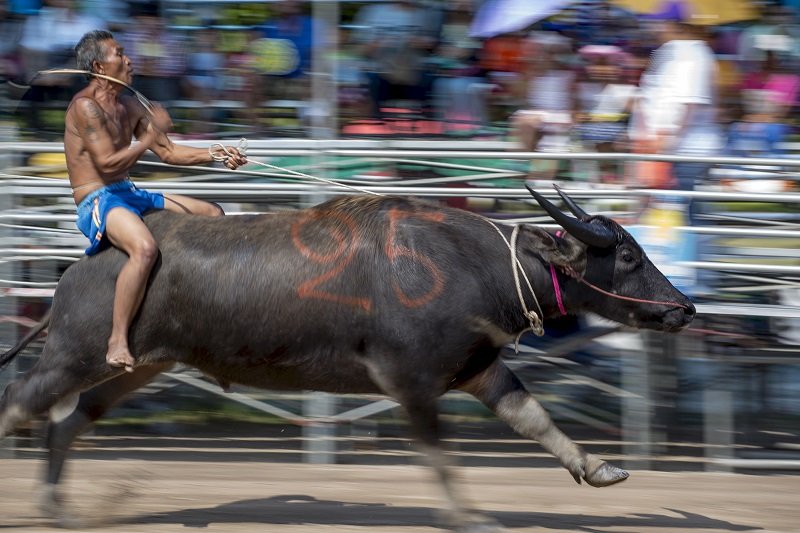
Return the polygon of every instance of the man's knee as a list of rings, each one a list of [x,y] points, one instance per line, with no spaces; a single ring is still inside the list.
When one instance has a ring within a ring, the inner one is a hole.
[[[133,245],[129,253],[130,258],[146,265],[152,265],[156,260],[159,252],[157,242],[151,237],[138,239]]]
[[[224,216],[225,212],[221,205],[215,202],[209,202],[209,203],[211,207],[210,211],[209,216]]]

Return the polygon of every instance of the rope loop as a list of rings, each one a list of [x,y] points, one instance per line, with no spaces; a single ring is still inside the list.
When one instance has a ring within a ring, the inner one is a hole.
[[[226,162],[234,155],[221,143],[214,143],[209,146],[208,151],[209,155],[214,161],[221,162]],[[248,147],[248,142],[246,138],[241,137],[236,148],[241,155],[246,156],[246,152]],[[221,152],[225,155],[220,155],[219,152]]]

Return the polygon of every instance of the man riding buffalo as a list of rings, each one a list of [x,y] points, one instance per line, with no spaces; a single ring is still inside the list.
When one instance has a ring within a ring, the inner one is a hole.
[[[106,357],[108,364],[132,371],[135,362],[128,345],[128,329],[141,303],[147,282],[158,254],[158,246],[150,231],[140,217],[149,209],[164,209],[213,216],[224,214],[219,206],[183,196],[161,194],[138,189],[129,178],[128,171],[149,148],[164,162],[179,165],[192,165],[212,162],[225,156],[225,165],[233,170],[246,162],[246,158],[235,148],[208,150],[177,145],[167,135],[173,125],[168,112],[158,104],[146,108],[139,100],[121,93],[132,83],[134,71],[130,60],[109,31],[95,30],[84,35],[75,48],[78,68],[90,72],[88,85],[74,96],[66,112],[64,141],[67,166],[74,199],[78,210],[77,226],[90,242],[85,254],[93,255],[109,242],[126,253],[129,258],[117,276],[113,312],[113,325]],[[132,145],[133,135],[139,141]]]

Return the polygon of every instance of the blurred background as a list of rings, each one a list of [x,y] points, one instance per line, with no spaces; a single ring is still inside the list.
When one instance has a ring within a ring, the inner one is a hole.
[[[504,223],[552,224],[522,186],[527,183],[553,198],[551,183],[558,183],[588,211],[614,217],[630,229],[662,270],[699,305],[695,328],[676,336],[629,331],[591,317],[549,321],[545,337],[524,336],[519,355],[510,348],[503,354],[566,432],[591,450],[626,464],[659,469],[724,470],[797,473],[800,468],[800,139],[797,110],[800,79],[800,1],[737,0],[456,0],[446,1],[0,0],[0,348],[8,348],[46,311],[61,272],[82,255],[83,238],[75,228],[62,147],[64,108],[85,81],[80,75],[36,76],[40,70],[75,66],[72,48],[86,31],[105,27],[122,43],[136,70],[134,87],[172,112],[175,141],[204,147],[217,140],[233,145],[246,137],[250,158],[273,166],[251,164],[233,174],[220,167],[177,169],[146,155],[131,176],[145,187],[221,201],[229,214],[298,209],[348,191],[302,178],[303,173],[380,192],[413,195],[478,212]],[[102,453],[113,438],[115,456],[149,456],[146,445],[130,436],[191,435],[201,447],[220,435],[258,435],[271,444],[242,453],[278,461],[387,463],[411,461],[403,421],[392,402],[383,399],[235,389],[243,396],[227,395],[192,369],[177,369],[136,394],[83,438],[81,449]],[[455,450],[465,464],[504,466],[556,464],[534,444],[522,441],[466,395],[450,394],[441,401]],[[13,443],[16,453],[36,455],[42,428],[34,422]],[[39,350],[34,344],[17,366],[0,374],[1,385],[29,367]]]

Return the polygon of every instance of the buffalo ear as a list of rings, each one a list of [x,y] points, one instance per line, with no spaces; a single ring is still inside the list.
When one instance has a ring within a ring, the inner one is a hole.
[[[533,247],[532,252],[538,255],[547,263],[580,273],[585,271],[586,258],[585,251],[587,246],[571,236],[558,237],[538,227],[523,225],[522,229],[524,234],[530,237]]]

